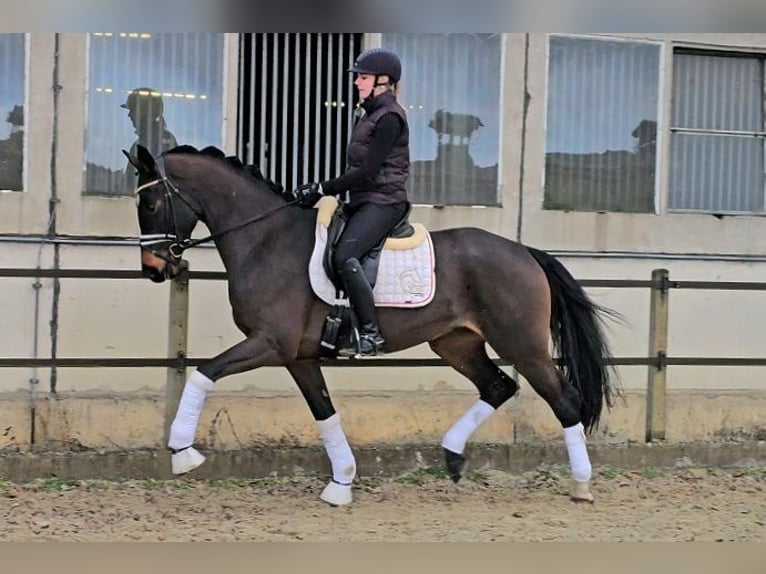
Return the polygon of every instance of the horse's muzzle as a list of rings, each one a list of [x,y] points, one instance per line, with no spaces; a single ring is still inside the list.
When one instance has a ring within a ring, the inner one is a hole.
[[[144,277],[149,278],[152,282],[161,283],[168,279],[173,279],[179,272],[179,266],[171,262],[169,255],[162,252],[144,248],[142,251],[142,273]]]

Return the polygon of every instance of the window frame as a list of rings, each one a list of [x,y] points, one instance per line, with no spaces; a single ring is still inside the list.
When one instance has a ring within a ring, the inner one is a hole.
[[[668,135],[668,145],[666,187],[666,197],[663,208],[667,214],[696,214],[700,215],[761,217],[766,216],[766,50],[750,49],[745,49],[738,47],[728,49],[720,46],[701,46],[697,44],[692,45],[675,41],[670,47],[671,70],[667,77],[671,87],[669,97],[670,101],[668,119],[665,129]],[[760,137],[761,141],[764,170],[760,175],[763,201],[763,211],[745,211],[685,208],[681,207],[670,207],[672,171],[671,155],[673,150],[673,138],[674,134],[682,134],[707,136],[736,137]],[[672,113],[672,102],[676,95],[673,89],[673,81],[675,70],[675,58],[676,54],[707,56],[754,58],[758,60],[761,67],[762,76],[761,95],[761,131],[718,130],[699,128],[679,128],[674,125]]]
[[[666,98],[666,60],[667,42],[661,39],[603,34],[547,33],[545,37],[545,67],[543,75],[544,89],[542,120],[542,158],[540,188],[541,192],[540,205],[541,212],[554,212],[586,214],[591,213],[601,213],[622,214],[631,216],[650,215],[658,215],[662,213],[666,177],[664,167],[665,156]],[[550,47],[552,38],[564,38],[569,39],[651,45],[658,48],[657,67],[658,77],[657,88],[655,169],[654,173],[653,210],[641,211],[587,210],[579,209],[547,209],[543,207],[546,195],[546,171],[548,132],[548,107],[550,96],[550,70],[551,56]]]
[[[494,199],[492,203],[471,203],[467,196],[465,202],[457,203],[450,202],[440,203],[433,201],[421,201],[429,198],[413,198],[414,184],[411,170],[408,185],[408,193],[414,206],[429,208],[503,209],[505,200],[504,187],[504,176],[505,172],[504,159],[504,147],[506,112],[504,104],[506,97],[507,33],[489,33],[485,35],[494,35],[498,37],[498,63],[499,69],[496,99],[497,113],[497,144],[495,186],[493,191]],[[365,43],[365,48],[381,46],[391,46],[390,42],[384,42],[386,34],[417,36],[435,35],[446,36],[462,34],[468,36],[472,33],[417,33],[409,32],[376,34],[373,40]],[[407,108],[407,93],[412,82],[404,78],[402,93],[404,101],[403,105]],[[412,123],[410,123],[410,140],[412,143]],[[445,70],[445,76],[449,77],[449,70]],[[414,162],[411,157],[410,168]]]
[[[221,80],[220,105],[220,121],[217,133],[218,141],[215,145],[225,150],[232,149],[233,136],[229,133],[232,120],[228,111],[231,107],[230,99],[232,90],[236,93],[237,89],[228,85],[231,81],[232,55],[237,53],[237,41],[233,42],[234,48],[232,46],[231,33],[211,32],[192,32],[188,34],[211,34],[221,37],[221,56],[219,61]],[[102,198],[111,199],[123,197],[132,197],[132,192],[93,190],[87,189],[88,140],[90,103],[91,93],[91,43],[94,32],[82,34],[85,39],[84,43],[83,112],[83,132],[81,162],[82,160],[82,179],[80,195],[85,198]],[[152,32],[152,34],[180,34],[176,32]],[[236,106],[233,123],[236,127]],[[124,147],[129,150],[131,144],[127,143]],[[178,140],[178,144],[190,143]],[[210,141],[203,145],[213,145]]]
[[[22,82],[23,96],[22,100],[24,115],[22,153],[22,163],[21,186],[21,190],[0,189],[0,194],[10,194],[27,193],[29,190],[29,144],[31,129],[31,121],[30,105],[31,99],[30,95],[31,33],[20,33],[23,37],[23,47]]]

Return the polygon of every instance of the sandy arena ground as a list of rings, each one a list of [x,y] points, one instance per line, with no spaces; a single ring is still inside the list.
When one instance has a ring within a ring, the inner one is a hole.
[[[441,471],[429,470],[387,479],[363,477],[356,481],[353,504],[334,508],[318,500],[325,481],[314,477],[213,481],[188,480],[107,482],[103,481],[64,482],[52,477],[23,485],[0,481],[0,541],[715,541],[766,541],[766,469],[687,469],[626,471],[609,468],[595,468],[592,491],[597,501],[592,505],[572,504],[568,498],[568,476],[561,469],[544,469],[517,476],[497,471],[475,471],[455,486]]]

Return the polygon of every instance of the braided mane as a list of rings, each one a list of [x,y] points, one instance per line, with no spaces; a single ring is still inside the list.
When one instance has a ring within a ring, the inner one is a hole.
[[[171,149],[165,152],[166,155],[182,153],[203,155],[215,158],[228,164],[229,166],[258,181],[264,183],[276,194],[281,196],[285,196],[285,190],[283,186],[266,177],[262,172],[257,164],[245,164],[236,156],[232,155],[228,156],[220,149],[214,146],[208,146],[200,150],[193,146],[186,144],[182,144]]]

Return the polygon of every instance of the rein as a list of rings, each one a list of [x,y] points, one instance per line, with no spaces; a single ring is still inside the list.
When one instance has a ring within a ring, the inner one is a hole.
[[[189,238],[171,243],[168,247],[171,256],[180,259],[183,251],[201,244],[211,241],[229,233],[235,231],[264,219],[285,208],[295,204],[298,200],[293,200],[252,218],[244,221],[236,225],[205,237],[193,240]]]
[[[295,199],[284,204],[246,220],[231,227],[198,239],[187,238],[179,241],[175,213],[172,200],[168,201],[171,222],[174,234],[148,234],[139,236],[139,244],[143,247],[171,241],[167,247],[169,255],[167,259],[152,249],[152,253],[171,262],[176,262],[180,260],[184,251],[188,249],[213,240],[267,218],[286,207],[296,204],[299,200]],[[199,215],[194,208],[166,174],[164,156],[159,156],[157,166],[161,176],[138,187],[134,193],[138,196],[140,192],[161,183],[164,187],[165,195],[169,198],[174,194],[186,204],[189,208],[199,219]]]

